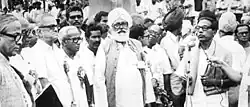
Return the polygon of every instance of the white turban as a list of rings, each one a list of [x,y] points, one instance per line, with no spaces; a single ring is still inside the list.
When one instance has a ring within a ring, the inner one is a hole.
[[[110,11],[108,16],[108,20],[107,24],[111,27],[114,22],[119,19],[122,19],[127,21],[128,23],[129,29],[132,25],[132,19],[130,15],[125,9],[121,8],[117,8],[113,9],[112,11]]]
[[[73,26],[67,26],[63,27],[62,29],[60,29],[59,33],[59,37],[58,38],[61,43],[62,41],[62,40],[70,35],[75,34],[79,34],[80,35],[81,34],[77,27]]]

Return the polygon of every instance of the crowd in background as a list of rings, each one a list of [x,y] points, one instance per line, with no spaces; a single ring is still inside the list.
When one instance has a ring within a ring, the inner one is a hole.
[[[242,5],[240,1],[230,4],[223,0],[219,0],[214,5],[212,0],[205,3],[195,0],[136,0],[130,5],[119,5],[119,3],[123,3],[127,0],[113,0],[112,3],[116,3],[115,7],[108,11],[104,10],[92,15],[92,9],[90,1],[86,0],[80,0],[52,1],[48,0],[40,1],[13,1],[12,5],[2,8],[0,14],[0,107],[145,107],[248,107],[250,104],[250,84],[249,80],[250,72],[250,8],[246,5]],[[53,87],[54,93],[50,93],[43,101],[40,101],[42,96],[49,87]],[[134,6],[134,11],[127,8],[126,6]]]

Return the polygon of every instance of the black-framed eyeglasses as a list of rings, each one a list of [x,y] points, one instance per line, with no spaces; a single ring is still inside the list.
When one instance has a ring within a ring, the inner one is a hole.
[[[108,21],[109,20],[104,20],[101,22],[107,23]]]
[[[243,32],[239,32],[236,34],[241,35],[245,35],[243,34],[247,35],[250,33],[247,31]]]
[[[1,32],[0,34],[13,38],[15,41],[16,42],[20,41],[22,38],[22,37],[21,33],[17,33],[13,34],[5,33]]]
[[[78,43],[82,42],[83,38],[81,37],[75,37],[71,38],[67,38],[63,40],[66,40],[73,43]]]
[[[76,15],[72,16],[69,16],[70,19],[76,19],[77,18],[78,19],[83,18],[82,15]]]
[[[58,26],[54,24],[50,25],[44,26],[39,26],[39,28],[47,28],[53,31],[58,32]]]
[[[211,26],[196,26],[195,28],[196,30],[203,29],[201,30],[206,31],[212,28]]]
[[[125,22],[118,22],[114,24],[112,24],[112,27],[116,29],[123,28],[128,28],[128,22],[127,22],[123,21]]]

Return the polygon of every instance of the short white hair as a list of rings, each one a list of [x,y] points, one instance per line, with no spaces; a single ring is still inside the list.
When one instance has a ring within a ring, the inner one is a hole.
[[[64,27],[61,29],[60,29],[59,33],[59,37],[58,38],[61,43],[62,43],[62,40],[71,34],[76,33],[82,34],[81,33],[77,27],[73,26],[66,26]],[[70,31],[74,30],[72,31],[79,31],[77,32],[70,32]]]

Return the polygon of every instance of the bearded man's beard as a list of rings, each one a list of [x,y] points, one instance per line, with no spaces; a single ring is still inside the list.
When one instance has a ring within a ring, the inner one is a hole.
[[[129,40],[129,31],[121,30],[119,31],[112,31],[111,34],[112,35],[111,38],[120,42],[124,42],[128,40]]]

